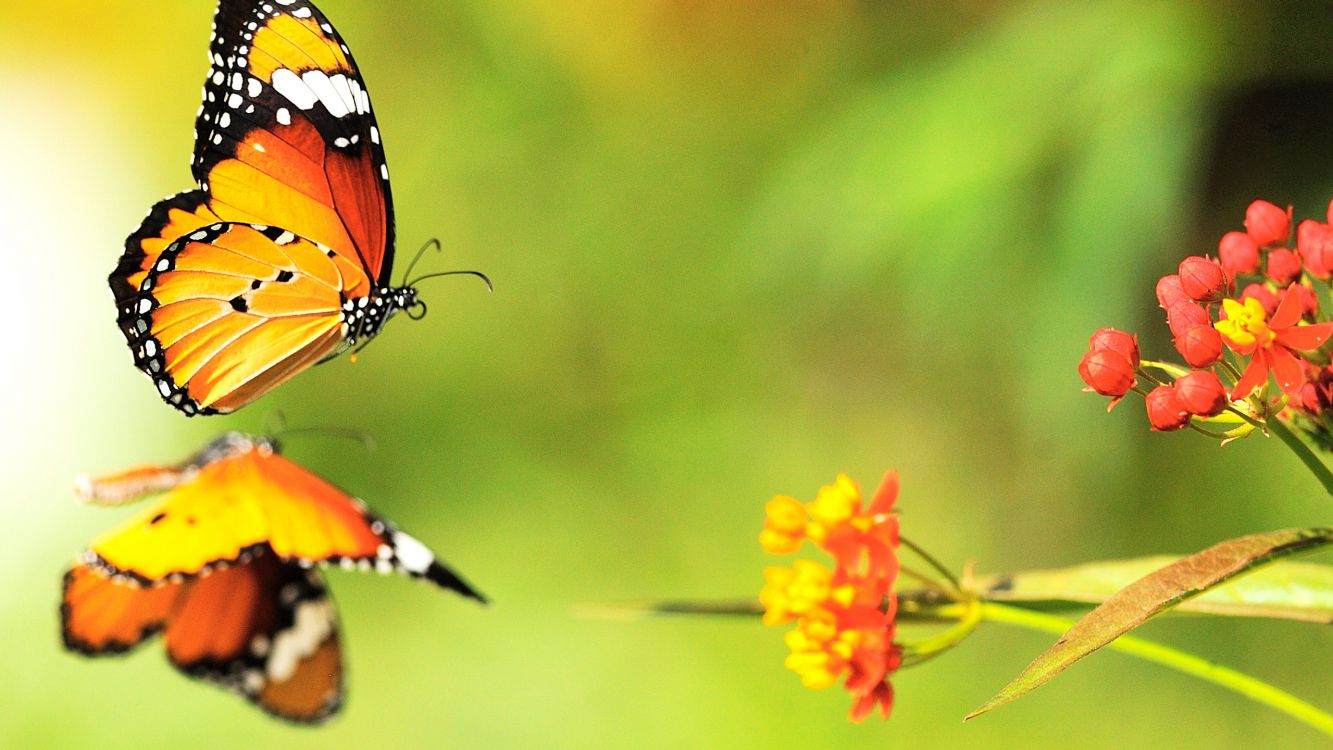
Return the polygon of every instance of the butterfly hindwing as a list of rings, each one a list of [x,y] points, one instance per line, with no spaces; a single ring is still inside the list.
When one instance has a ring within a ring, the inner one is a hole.
[[[340,707],[343,694],[343,675],[335,609],[318,572],[280,561],[270,550],[260,550],[244,563],[211,569],[207,575],[148,586],[110,577],[85,564],[76,564],[66,573],[61,612],[63,638],[67,647],[91,656],[124,652],[162,630],[170,661],[182,671],[238,693],[270,713],[292,721],[313,723],[325,720]]]
[[[318,571],[283,562],[266,549],[246,564],[221,568],[187,583],[163,633],[169,658],[181,671],[233,690],[272,714],[292,721],[320,722],[336,711],[344,693],[335,608]]]
[[[219,221],[219,217],[209,208],[206,194],[201,189],[181,193],[163,200],[153,206],[139,227],[126,241],[124,251],[115,269],[108,278],[118,309],[122,314],[134,300],[144,279],[163,251],[180,236]]]
[[[333,353],[343,339],[348,276],[353,290],[365,283],[358,269],[329,249],[280,228],[255,225],[220,223],[202,227],[180,238],[158,256],[141,283],[140,291],[121,310],[120,324],[139,368],[153,380],[164,400],[188,414],[231,411],[267,392],[309,365]]]
[[[115,654],[129,650],[160,630],[166,622],[179,590],[174,583],[152,588],[117,583],[107,576],[84,564],[76,564],[65,575],[61,609],[62,633],[66,647],[90,655]]]

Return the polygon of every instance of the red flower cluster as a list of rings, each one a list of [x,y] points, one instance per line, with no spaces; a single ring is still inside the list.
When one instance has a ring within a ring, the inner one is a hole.
[[[1333,274],[1333,203],[1329,210],[1329,223],[1304,220],[1296,230],[1296,248],[1288,247],[1291,233],[1291,212],[1266,201],[1254,201],[1246,211],[1245,232],[1227,232],[1218,244],[1218,260],[1199,256],[1185,257],[1174,274],[1162,277],[1156,285],[1156,296],[1165,313],[1176,350],[1191,368],[1139,361],[1136,336],[1110,329],[1096,331],[1078,368],[1090,390],[1113,398],[1108,409],[1132,389],[1143,394],[1151,428],[1162,432],[1186,427],[1194,417],[1211,417],[1256,395],[1262,400],[1246,412],[1261,417],[1271,373],[1282,393],[1308,414],[1322,414],[1333,401],[1333,378],[1318,350],[1333,334],[1333,322],[1313,323],[1319,312],[1312,279],[1328,280]],[[1149,392],[1138,388],[1140,377],[1155,385]],[[1166,374],[1166,379],[1148,373],[1149,368]]]
[[[898,571],[898,518],[892,511],[899,485],[896,472],[888,472],[872,500],[863,508],[860,490],[852,480],[841,474],[833,485],[822,487],[815,501],[804,504],[786,495],[773,498],[766,507],[767,520],[759,541],[767,551],[777,554],[795,553],[807,539],[832,556],[836,564],[832,570],[817,561],[797,560],[791,568],[771,567],[765,570],[766,584],[759,598],[765,609],[764,622],[772,626],[792,622],[797,626],[785,636],[790,652],[785,665],[799,674],[806,687],[823,688],[833,685],[845,673],[844,686],[854,696],[850,719],[860,722],[878,706],[885,719],[891,711],[894,693],[887,677],[901,665],[902,649],[893,643],[897,602],[893,587]]]

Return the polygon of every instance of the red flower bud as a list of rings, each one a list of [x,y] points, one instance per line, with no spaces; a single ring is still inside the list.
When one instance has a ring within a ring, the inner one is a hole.
[[[1248,284],[1242,291],[1241,298],[1242,302],[1247,297],[1257,299],[1264,308],[1270,318],[1276,310],[1279,300],[1276,294],[1270,290],[1265,285],[1257,283]]]
[[[1302,317],[1308,317],[1312,319],[1318,311],[1318,299],[1314,292],[1308,287],[1302,284],[1294,283],[1287,288],[1287,293],[1297,296],[1300,300],[1302,313]]]
[[[1135,372],[1137,361],[1132,362],[1121,353],[1110,349],[1102,349],[1086,353],[1078,366],[1079,373],[1084,382],[1094,391],[1102,395],[1114,397],[1118,399],[1126,394],[1136,383]]]
[[[1137,367],[1140,358],[1136,336],[1110,328],[1102,328],[1095,332],[1089,339],[1089,351],[1111,350],[1122,355]]]
[[[1259,246],[1273,246],[1285,244],[1288,240],[1290,224],[1290,213],[1273,204],[1262,200],[1256,200],[1247,208],[1245,222],[1247,232]]]
[[[1258,246],[1247,233],[1234,231],[1224,235],[1219,244],[1219,258],[1222,266],[1227,273],[1233,277],[1239,274],[1250,274],[1258,271],[1260,260],[1260,254]]]
[[[1328,410],[1333,403],[1333,366],[1318,367],[1307,363],[1307,381],[1302,387],[1293,403],[1299,408],[1311,414],[1317,415]]]
[[[1280,286],[1286,286],[1297,280],[1300,276],[1302,268],[1300,257],[1290,249],[1284,248],[1277,248],[1268,253],[1266,268],[1266,275]]]
[[[1174,389],[1181,404],[1191,414],[1203,417],[1210,417],[1219,414],[1227,404],[1226,390],[1215,374],[1206,370],[1196,370],[1177,379],[1174,385]]]
[[[1212,325],[1206,309],[1191,301],[1183,301],[1173,304],[1167,311],[1167,322],[1173,336],[1179,337],[1184,335],[1190,328],[1201,325]]]
[[[1171,431],[1181,429],[1189,423],[1190,415],[1174,389],[1170,386],[1158,386],[1146,396],[1145,403],[1148,416],[1153,431]]]
[[[1310,414],[1317,414],[1321,412],[1324,407],[1319,398],[1319,389],[1312,383],[1305,383],[1301,388],[1296,397],[1293,401],[1293,405]]]
[[[1304,220],[1297,226],[1297,250],[1307,269],[1314,276],[1326,281],[1333,272],[1333,227],[1313,220]]]
[[[1157,283],[1155,291],[1160,306],[1164,309],[1168,309],[1178,302],[1188,302],[1192,300],[1184,290],[1180,277],[1174,274],[1161,277]]]
[[[1201,368],[1213,365],[1220,359],[1223,349],[1223,340],[1220,333],[1211,325],[1197,325],[1188,329],[1185,333],[1174,340],[1174,344],[1177,350],[1192,367]]]
[[[1219,301],[1225,294],[1229,285],[1225,272],[1219,262],[1200,256],[1189,256],[1180,263],[1178,273],[1183,290],[1192,300],[1203,303]]]

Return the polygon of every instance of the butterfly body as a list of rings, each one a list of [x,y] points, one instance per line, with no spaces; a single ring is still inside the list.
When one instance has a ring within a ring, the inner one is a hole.
[[[414,289],[390,284],[394,246],[392,199],[381,137],[363,81],[347,45],[319,9],[306,1],[221,0],[216,14],[203,102],[196,120],[192,173],[199,187],[157,203],[128,241],[109,282],[117,305],[117,317],[136,364],[154,384],[163,400],[187,415],[227,413],[248,404],[310,366],[377,336],[394,312],[418,305]]]

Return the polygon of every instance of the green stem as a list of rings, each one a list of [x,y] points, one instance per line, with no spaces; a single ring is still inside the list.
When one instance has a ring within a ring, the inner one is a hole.
[[[973,599],[966,602],[944,605],[929,609],[931,614],[943,617],[956,618],[956,624],[941,633],[925,639],[905,644],[905,649],[909,655],[928,658],[948,650],[962,642],[976,627],[983,618],[981,600]]]
[[[902,546],[908,547],[911,550],[919,557],[948,580],[952,586],[955,593],[961,591],[961,587],[959,582],[955,576],[940,562],[921,547],[917,545],[905,537],[900,536],[899,540]]]
[[[1150,374],[1146,373],[1146,369],[1150,368],[1162,371],[1170,375],[1172,379],[1178,378],[1188,373],[1190,370],[1175,364],[1167,362],[1150,360],[1141,360],[1139,364],[1142,373],[1147,378],[1154,381],[1160,385],[1162,382]]]
[[[1317,478],[1329,494],[1333,496],[1333,475],[1328,468],[1301,439],[1284,426],[1277,418],[1268,420],[1267,429],[1285,443]]]
[[[1243,673],[1163,645],[1124,634],[1105,646],[1207,681],[1277,710],[1328,735],[1333,737],[1333,716],[1302,700],[1276,687]],[[981,602],[981,618],[986,621],[1005,623],[1052,633],[1063,634],[1074,624],[1066,619],[1025,609],[988,602]]]

